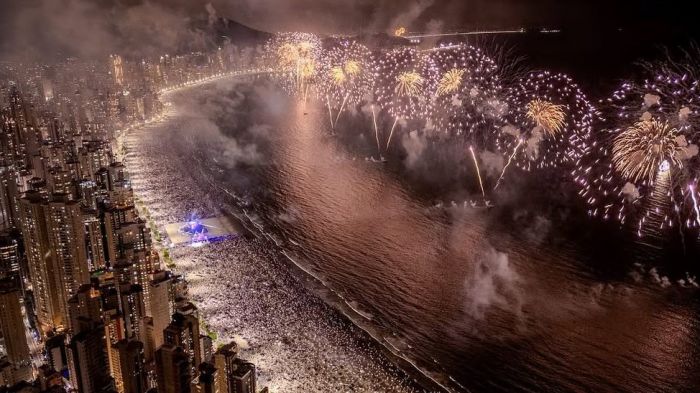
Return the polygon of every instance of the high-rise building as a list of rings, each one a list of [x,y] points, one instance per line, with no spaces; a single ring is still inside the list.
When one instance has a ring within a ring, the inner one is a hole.
[[[172,321],[164,331],[164,339],[165,343],[181,347],[185,352],[189,358],[190,366],[190,374],[195,375],[198,366],[202,361],[202,357],[199,336],[199,321],[197,317],[193,315],[184,315],[178,312],[173,315]]]
[[[111,67],[111,71],[113,78],[115,84],[119,87],[123,87],[124,83],[124,78],[123,61],[121,56],[117,55],[111,55],[110,57]]]
[[[115,386],[118,393],[143,393],[147,391],[143,344],[141,342],[133,340],[122,340],[112,346],[112,353],[115,355],[111,361],[112,374],[115,381]]]
[[[20,201],[21,226],[31,279],[31,287],[36,304],[36,313],[43,335],[52,330],[65,328],[67,323],[67,300],[76,293],[81,285],[89,283],[89,271],[87,260],[83,220],[79,202],[68,200],[65,195],[55,195],[51,201],[40,190],[29,190]]]
[[[87,260],[83,221],[81,207],[77,201],[69,200],[67,195],[62,195],[55,194],[48,205],[48,219],[49,241],[54,255],[65,276],[64,287],[65,294],[69,297],[76,293],[80,286],[89,282],[89,271]]]
[[[17,174],[15,169],[11,166],[8,167],[0,166],[0,230],[15,228],[17,226],[18,212],[17,200],[19,193],[17,183]]]
[[[114,391],[114,383],[110,374],[109,359],[107,353],[107,342],[106,331],[102,319],[102,313],[100,291],[88,285],[83,285],[75,295],[69,301],[69,308],[70,332],[71,336],[69,348],[69,371],[71,383],[77,389],[79,393],[110,392]]]
[[[218,387],[217,378],[219,371],[215,366],[208,362],[204,362],[199,367],[199,373],[192,383],[192,389],[193,393],[221,393]]]
[[[14,236],[7,233],[0,233],[0,279],[11,277],[19,277],[21,268],[19,254],[18,243]]]
[[[17,284],[17,280],[9,279],[0,281],[0,331],[3,339],[8,361],[12,364],[16,366],[26,365],[30,363],[30,352],[25,331],[25,326],[21,308],[22,299],[20,290]]]
[[[161,271],[151,274],[152,279],[149,284],[150,290],[150,296],[146,310],[147,315],[151,318],[149,321],[152,326],[152,342],[150,344],[153,351],[164,343],[163,332],[170,322],[173,314],[173,306],[172,277],[169,272]]]
[[[85,238],[87,253],[88,264],[90,271],[102,270],[106,268],[106,260],[104,252],[104,244],[101,226],[101,222],[97,216],[93,213],[89,212],[83,216],[83,220],[85,228]]]
[[[228,376],[229,388],[228,393],[256,393],[256,369],[254,364],[245,361],[239,358],[234,360],[233,368]]]
[[[83,179],[97,180],[98,176],[98,172],[108,166],[110,161],[109,152],[109,147],[105,142],[101,141],[89,140],[91,141],[84,141],[79,148],[77,153],[80,172]]]
[[[83,331],[91,330],[103,323],[103,314],[101,302],[101,295],[100,291],[88,284],[81,286],[75,295],[69,299],[68,304],[70,320],[68,327],[70,332],[74,334]]]
[[[239,351],[238,346],[234,341],[221,347],[214,353],[213,358],[214,365],[218,371],[216,380],[219,392],[222,393],[229,393],[229,376],[235,368],[235,360],[237,359]]]
[[[200,345],[202,360],[204,362],[209,362],[212,360],[213,352],[213,340],[211,336],[207,334],[200,334]]]
[[[191,374],[190,360],[188,354],[180,347],[170,344],[163,344],[156,352],[156,370],[158,385],[158,393],[189,393],[191,390],[190,384],[192,379]]]
[[[142,326],[145,315],[143,303],[142,288],[138,285],[128,284],[126,285],[122,285],[121,289],[120,297],[122,305],[121,308],[125,324],[126,337],[129,339],[143,340],[143,335],[142,334],[143,330]]]
[[[23,386],[27,384],[27,381],[31,381],[33,377],[31,367],[27,366],[15,366],[4,357],[0,358],[0,387],[7,386]]]
[[[72,385],[76,388],[79,393],[91,393],[114,392],[114,384],[110,374],[108,360],[105,345],[105,335],[103,326],[99,325],[92,329],[81,332],[73,336],[70,343],[70,378]]]
[[[107,258],[110,264],[116,264],[118,260],[124,258],[124,252],[128,249],[133,248],[133,244],[139,241],[135,238],[138,236],[138,229],[135,224],[137,220],[137,213],[134,207],[111,207],[105,210],[104,215],[104,223],[107,253]]]
[[[66,336],[63,334],[58,335],[47,338],[45,344],[45,349],[49,365],[63,375],[68,375],[68,355],[66,345]]]

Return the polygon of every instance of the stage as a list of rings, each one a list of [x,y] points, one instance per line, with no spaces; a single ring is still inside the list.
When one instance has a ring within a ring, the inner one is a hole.
[[[226,238],[238,236],[241,232],[237,226],[232,220],[225,216],[219,216],[217,217],[205,218],[182,222],[169,224],[165,225],[166,234],[174,246],[187,244],[200,243],[210,241],[214,241]],[[185,229],[195,227],[206,228],[205,233],[196,238]]]

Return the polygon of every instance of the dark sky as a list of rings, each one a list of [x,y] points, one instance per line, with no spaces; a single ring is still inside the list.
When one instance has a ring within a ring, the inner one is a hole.
[[[456,28],[542,26],[596,29],[601,26],[628,25],[670,28],[692,25],[689,1],[628,0],[309,0],[2,0],[0,7],[0,52],[4,58],[18,53],[36,55],[51,50],[86,56],[99,55],[113,51],[133,51],[137,54],[171,50],[186,41],[195,41],[202,38],[191,34],[189,20],[215,14],[237,20],[257,28],[272,31],[302,30],[323,33],[346,33],[386,31],[398,25],[405,25],[411,30],[443,30]]]

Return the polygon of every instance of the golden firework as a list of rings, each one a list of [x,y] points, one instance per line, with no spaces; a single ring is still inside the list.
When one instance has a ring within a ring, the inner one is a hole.
[[[628,180],[635,182],[646,179],[652,182],[659,170],[663,169],[662,167],[674,164],[678,166],[682,165],[678,155],[684,148],[682,144],[683,138],[679,138],[679,130],[665,122],[652,119],[638,122],[626,129],[613,140],[613,163],[617,171]]]
[[[419,95],[422,86],[424,81],[422,77],[418,73],[414,71],[407,72],[403,72],[397,76],[397,84],[395,88],[395,92],[400,96],[415,96]]]
[[[355,60],[350,60],[345,63],[345,65],[344,70],[346,74],[351,75],[356,75],[360,73],[361,71],[361,66],[359,62]]]
[[[437,94],[440,95],[445,95],[455,93],[459,88],[461,84],[465,70],[463,69],[451,69],[444,74],[440,80],[438,85]]]
[[[564,130],[565,117],[566,117],[564,105],[557,105],[545,100],[538,99],[534,99],[527,104],[527,116],[538,126],[542,128],[547,135],[554,136]]]
[[[395,29],[394,34],[396,37],[400,37],[404,36],[406,32],[406,28],[404,27],[399,27]]]
[[[301,41],[296,45],[297,49],[301,56],[307,56],[312,52],[314,48],[314,44],[312,42],[306,41]]]
[[[310,60],[306,60],[301,64],[300,71],[300,76],[303,78],[308,78],[312,77],[315,73],[316,67],[315,69],[315,64],[314,62]]]
[[[280,46],[277,52],[280,62],[283,67],[290,67],[296,65],[300,57],[297,48],[294,44],[286,43]]]
[[[346,80],[346,74],[342,67],[338,66],[331,68],[330,72],[332,80],[333,80],[336,85],[342,85]]]

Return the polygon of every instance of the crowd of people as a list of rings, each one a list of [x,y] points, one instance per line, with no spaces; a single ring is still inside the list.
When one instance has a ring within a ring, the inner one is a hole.
[[[245,357],[257,365],[259,381],[275,392],[322,391],[373,392],[377,391],[410,392],[422,390],[410,377],[393,365],[376,342],[311,291],[304,283],[304,277],[294,270],[269,240],[248,235],[210,243],[202,247],[172,246],[165,237],[162,247],[169,247],[168,253],[175,266],[174,271],[187,279],[189,298],[198,308],[209,329],[217,334],[217,342],[224,343],[236,340],[245,352]],[[202,217],[219,216],[231,197],[216,189],[211,183],[216,175],[207,163],[199,160],[198,152],[173,141],[183,135],[182,126],[186,123],[174,109],[167,120],[131,132],[126,139],[126,163],[135,193],[148,211],[148,217],[163,234],[165,225],[186,220],[194,211]],[[171,133],[175,128],[179,130],[177,138]],[[185,132],[198,132],[194,129]]]

